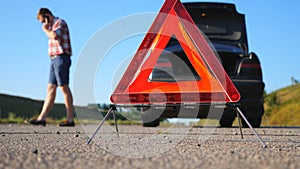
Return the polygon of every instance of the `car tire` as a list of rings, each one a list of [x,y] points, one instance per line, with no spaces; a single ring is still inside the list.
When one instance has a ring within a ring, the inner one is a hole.
[[[262,117],[264,112],[263,103],[259,103],[258,105],[257,103],[255,107],[254,105],[251,107],[247,107],[241,110],[242,112],[245,116],[248,121],[251,125],[251,126],[255,128],[259,128],[261,125]],[[245,120],[242,117],[242,126],[246,128],[248,128],[249,127]]]
[[[247,117],[246,115],[246,117],[248,121],[251,125],[251,126],[255,128],[259,128],[261,124],[262,119],[261,115],[260,117]],[[245,119],[242,119],[242,126],[246,128],[249,128],[248,124],[243,120]]]
[[[235,119],[236,115],[234,110],[227,110],[226,112],[225,110],[220,120],[220,126],[223,127],[232,127],[233,122]]]
[[[159,119],[156,119],[150,122],[143,122],[143,127],[155,127],[159,126],[160,122]]]
[[[143,112],[141,118],[142,116],[143,127],[155,127],[159,126],[160,122],[159,115],[161,114],[157,114],[159,113],[153,110],[147,109],[149,111],[145,112],[145,111]]]

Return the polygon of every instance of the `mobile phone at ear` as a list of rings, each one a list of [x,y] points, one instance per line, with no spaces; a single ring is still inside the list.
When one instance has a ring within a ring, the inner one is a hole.
[[[48,24],[49,22],[49,17],[47,16],[44,17],[45,21],[45,24]]]

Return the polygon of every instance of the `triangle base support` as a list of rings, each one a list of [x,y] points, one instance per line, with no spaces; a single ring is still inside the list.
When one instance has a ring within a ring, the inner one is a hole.
[[[116,106],[114,105],[110,105],[110,108],[105,116],[102,120],[101,122],[91,137],[88,139],[87,144],[89,145],[93,139],[104,123],[111,113],[112,115],[113,113],[113,116],[116,128],[117,137],[119,138],[119,132],[117,124],[116,115],[115,115],[117,111]]]
[[[241,116],[242,118],[246,123],[251,130],[255,135],[256,137],[262,145],[264,147],[262,148],[267,148],[267,145],[266,144],[258,134],[256,131],[249,122],[241,110],[236,104],[232,103],[227,103],[227,107],[228,106],[235,109],[235,110],[237,114],[239,126],[240,131],[242,139],[244,138],[243,135],[241,123]]]
[[[263,148],[267,148],[267,146],[266,144],[258,134],[249,122],[243,113],[237,105],[233,103],[227,103],[226,105],[229,107],[234,108],[237,114],[239,126],[240,131],[242,139],[244,138],[243,135],[241,123],[241,116],[242,118],[243,119],[259,141],[262,144]],[[111,113],[112,114],[113,114],[114,119],[116,128],[117,137],[119,138],[119,132],[117,124],[116,115],[114,114],[118,111],[117,110],[115,105],[110,105],[110,108],[105,116],[102,120],[101,122],[91,137],[88,139],[87,144],[90,144],[93,139],[104,123]]]

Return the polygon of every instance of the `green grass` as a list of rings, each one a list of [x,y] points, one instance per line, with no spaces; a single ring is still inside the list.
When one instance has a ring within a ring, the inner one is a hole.
[[[43,103],[43,101],[34,100],[27,98],[2,94],[0,94],[0,119],[7,119],[9,115],[10,111],[14,113],[16,117],[19,117],[25,119],[38,115],[40,110],[41,110]],[[49,117],[53,118],[54,119],[59,119],[64,117],[65,115],[65,108],[63,104],[55,104],[49,115]]]
[[[289,86],[266,95],[264,104],[265,110],[265,114],[263,118],[262,125],[269,126],[300,126],[300,84],[295,85]]]

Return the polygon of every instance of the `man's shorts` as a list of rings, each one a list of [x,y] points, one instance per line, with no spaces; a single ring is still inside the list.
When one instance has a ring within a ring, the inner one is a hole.
[[[60,86],[69,84],[69,70],[71,65],[71,61],[70,56],[63,54],[51,59],[50,70],[49,79],[49,83],[54,84]]]

